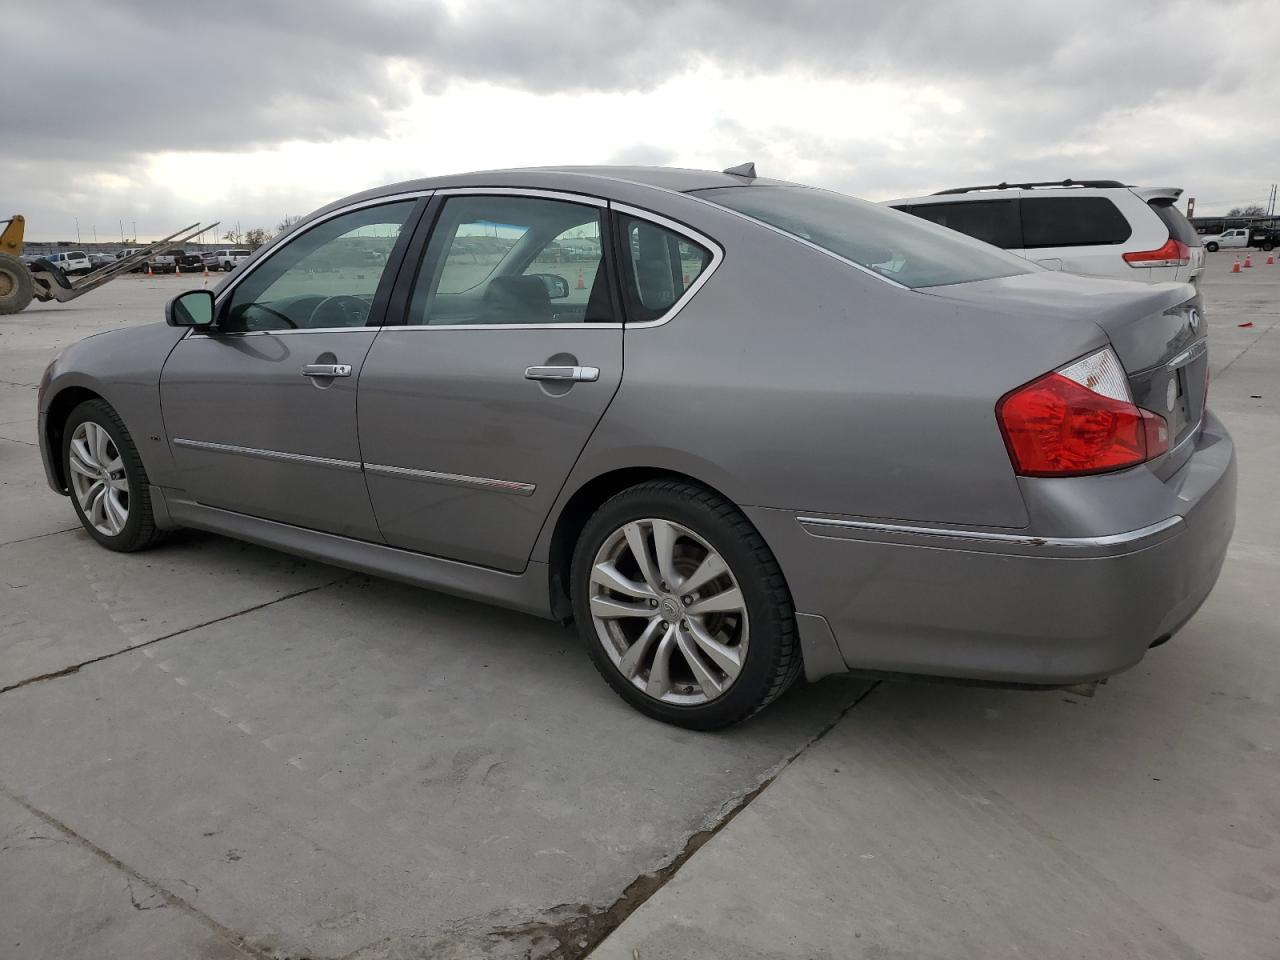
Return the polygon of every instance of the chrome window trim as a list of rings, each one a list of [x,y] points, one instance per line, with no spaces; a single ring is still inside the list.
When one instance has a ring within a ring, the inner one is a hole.
[[[310,334],[354,333],[377,333],[383,327],[357,326],[353,327],[304,328],[291,329],[220,332],[216,330],[203,330],[199,328],[190,328],[184,337],[200,337],[208,339],[225,339],[256,336],[272,336]]]
[[[595,196],[548,189],[504,186],[467,186],[436,189],[434,193],[439,196],[491,195],[508,196],[527,196],[532,198],[553,199],[605,208],[609,205],[607,200]]]
[[[366,463],[363,470],[374,475],[436,483],[512,494],[523,497],[531,496],[536,490],[536,484],[472,476],[396,466]]]
[[[353,471],[361,471],[361,464],[355,461],[318,457],[281,451],[181,438],[174,438],[172,443],[176,446],[185,448],[279,462],[318,466]]]
[[[557,322],[545,324],[533,323],[503,324],[410,324],[388,325],[382,329],[386,331],[433,331],[466,330],[484,331],[501,330],[509,331],[520,330],[578,330],[591,329],[602,330],[609,329],[616,330],[624,325],[619,322],[606,323],[602,322],[582,323]]]
[[[1079,537],[1042,537],[1026,534],[1011,534],[959,529],[928,527],[872,521],[800,516],[796,519],[807,534],[819,537],[824,536],[822,529],[869,532],[874,533],[971,542],[970,546],[978,543],[1037,548],[1072,550],[1099,550],[1137,545],[1183,525],[1181,516],[1173,516],[1141,528],[1110,535]]]
[[[251,264],[240,274],[232,277],[228,285],[215,295],[215,312],[240,283],[253,274],[289,244],[310,230],[335,218],[361,209],[409,200],[418,200],[432,196],[436,191],[428,189],[388,195],[355,202],[336,209],[305,223],[274,241],[263,255],[261,259]]]
[[[651,211],[625,204],[611,201],[609,206],[614,212],[649,222],[679,234],[710,251],[712,260],[693,282],[663,315],[653,320],[626,324],[627,329],[634,329],[658,327],[668,322],[676,316],[717,270],[724,259],[724,250],[718,242],[696,230],[681,223]],[[619,271],[625,275],[626,271]]]

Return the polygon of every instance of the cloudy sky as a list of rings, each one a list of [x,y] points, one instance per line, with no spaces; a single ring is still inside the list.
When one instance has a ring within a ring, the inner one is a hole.
[[[1072,4],[994,0],[791,0],[321,0],[175,3],[63,0],[36,17],[32,2],[0,0],[8,14],[4,59],[7,88],[0,100],[0,214],[25,213],[31,239],[75,239],[119,239],[120,226],[146,240],[198,219],[267,227],[364,187],[411,177],[505,166],[616,162],[715,168],[754,159],[760,172],[880,199],[1007,179],[1109,178],[1186,188],[1203,214],[1265,199],[1280,174],[1280,0],[1076,0]]]

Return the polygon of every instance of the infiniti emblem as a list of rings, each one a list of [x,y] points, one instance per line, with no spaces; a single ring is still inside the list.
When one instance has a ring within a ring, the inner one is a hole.
[[[1198,312],[1195,308],[1189,309],[1188,318],[1188,325],[1193,332],[1197,331],[1200,323],[1200,316]]]
[[[682,610],[680,604],[672,598],[668,597],[663,600],[660,606],[660,612],[663,619],[669,622],[674,622],[680,619],[682,614]]]

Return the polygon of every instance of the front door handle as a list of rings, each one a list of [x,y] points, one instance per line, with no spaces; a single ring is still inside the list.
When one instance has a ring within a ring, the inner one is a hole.
[[[304,365],[301,372],[302,376],[316,378],[350,377],[352,367],[348,364],[321,364],[317,363]]]
[[[593,382],[598,381],[600,374],[599,368],[591,366],[532,366],[525,369],[524,375],[527,380],[573,382]]]

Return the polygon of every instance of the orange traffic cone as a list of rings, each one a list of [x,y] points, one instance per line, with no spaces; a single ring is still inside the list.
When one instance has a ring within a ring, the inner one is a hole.
[[[1265,260],[1266,265],[1273,265],[1275,261],[1273,254],[1268,254],[1266,261]]]
[[[148,261],[146,265],[147,269],[145,274],[149,277],[154,277],[150,261]]]
[[[1245,259],[1243,265],[1246,268],[1252,268],[1251,257],[1249,254],[1246,254]]]
[[[686,271],[683,275],[683,285],[686,289],[690,284],[690,280],[689,276]]]
[[[207,263],[205,263],[203,270],[203,277],[207,279],[210,276]]]
[[[583,269],[580,267],[579,273],[576,284],[576,289],[580,290],[584,290],[585,286]]]
[[[1233,273],[1241,273],[1241,265],[1239,257],[1237,256],[1233,264],[1231,271]]]
[[[176,277],[180,278],[181,272],[180,266],[175,257],[174,272]]]

